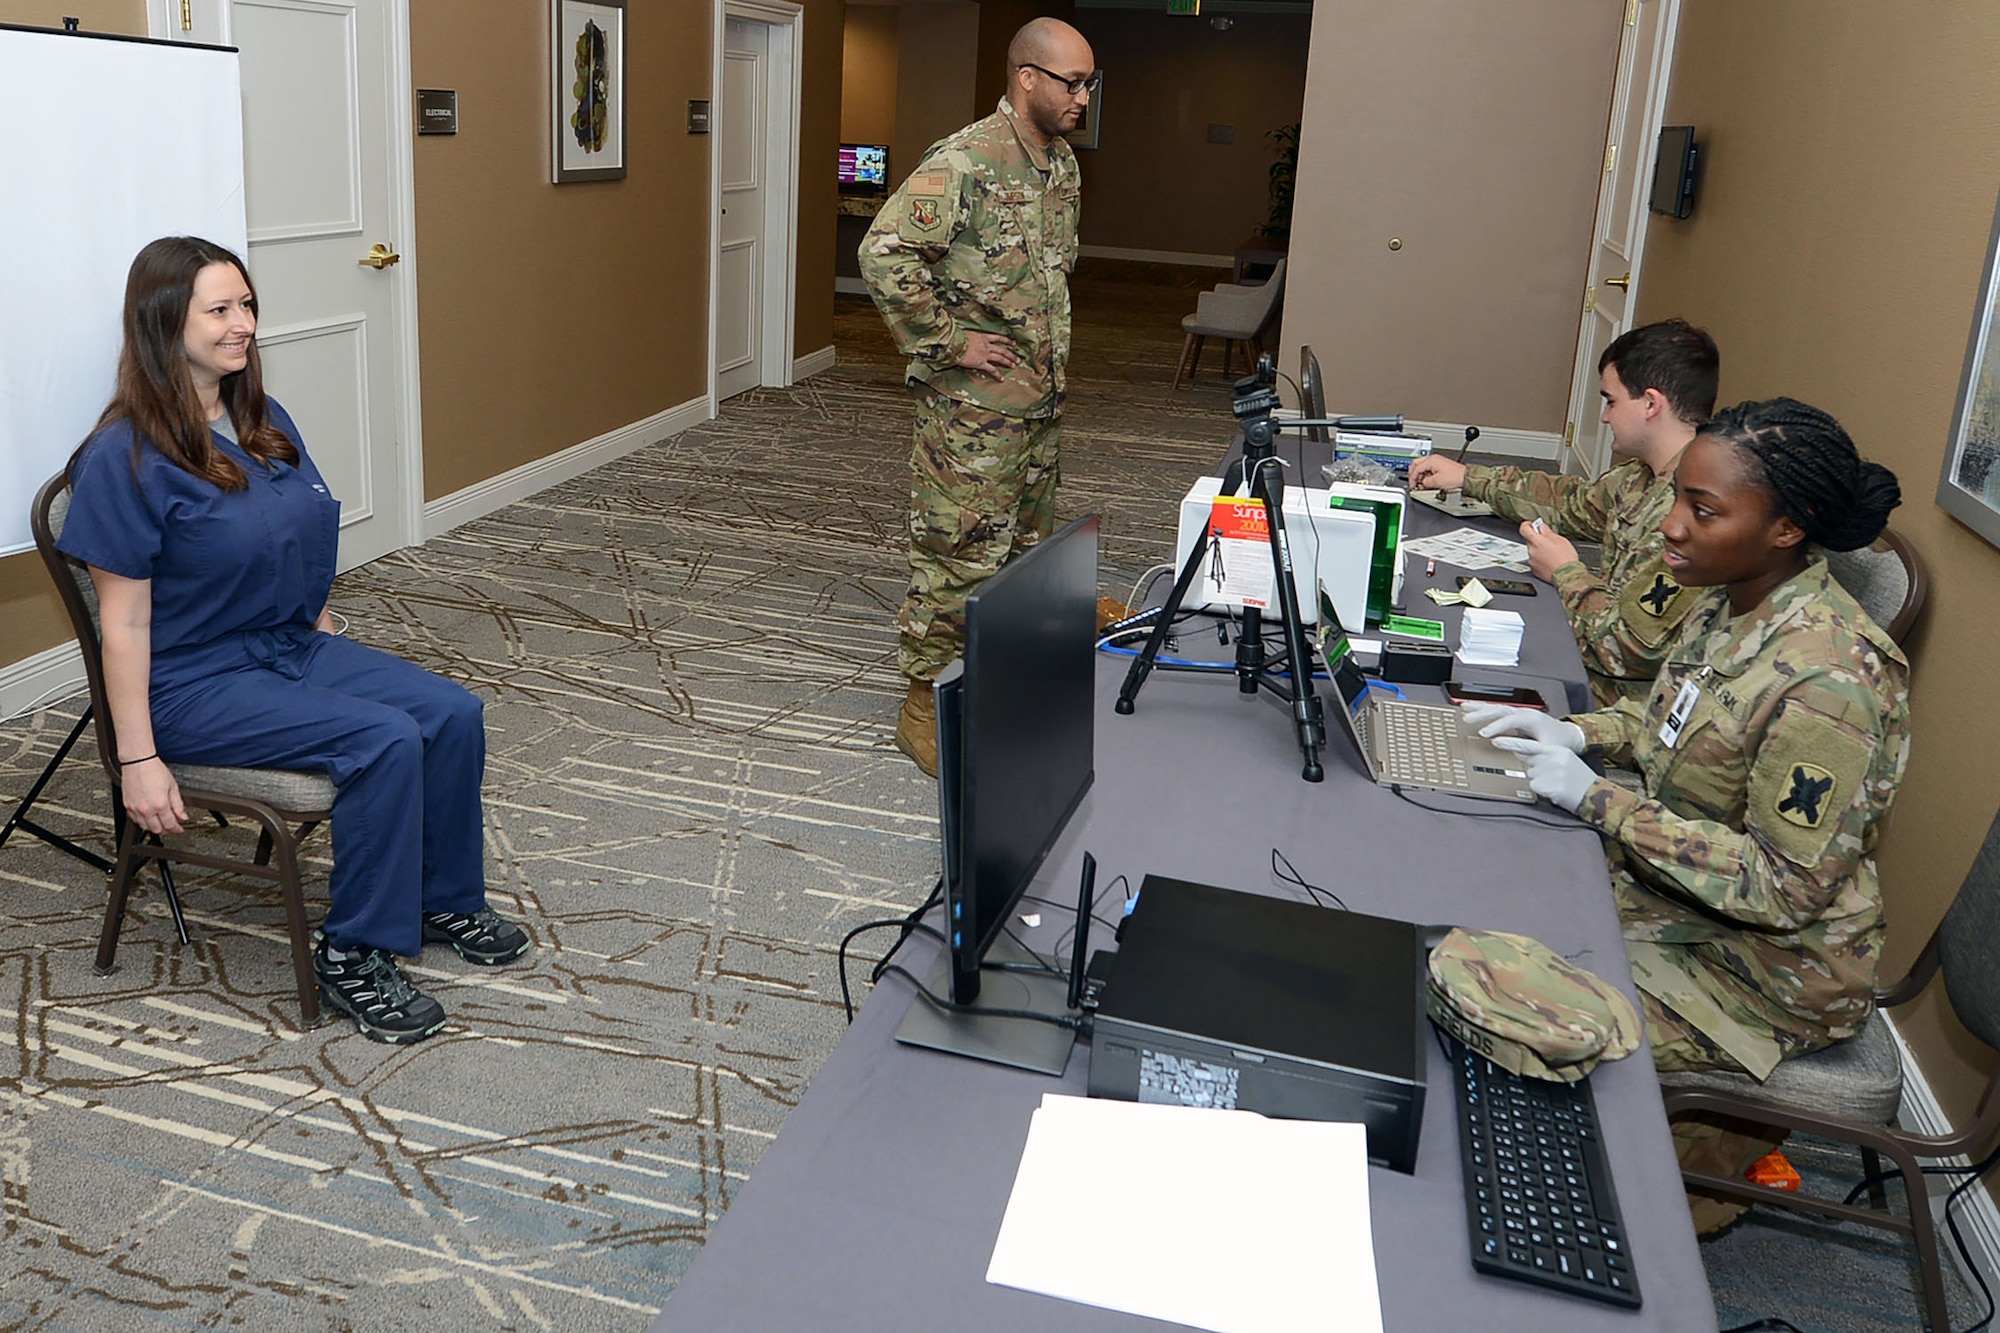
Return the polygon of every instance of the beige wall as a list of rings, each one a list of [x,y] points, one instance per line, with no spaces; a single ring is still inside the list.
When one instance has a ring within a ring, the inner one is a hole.
[[[914,169],[927,146],[988,113],[991,108],[976,108],[973,94],[976,78],[980,5],[959,0],[945,0],[939,3],[911,3],[900,6],[895,116],[895,144],[891,161],[892,182],[898,184]]]
[[[1083,170],[1082,241],[1088,245],[1199,254],[1228,254],[1267,218],[1269,169],[1275,157],[1266,132],[1301,120],[1312,22],[1308,15],[1236,14],[1230,30],[1218,33],[1204,18],[1172,17],[1156,10],[1078,10],[1077,20],[1106,76],[1099,149],[1078,153]],[[1209,123],[1233,125],[1236,137],[1231,145],[1205,142]]]
[[[1934,504],[2000,179],[1999,9],[1976,0],[1925,6],[1827,6],[1817,0],[1685,0],[1667,121],[1695,124],[1707,158],[1693,218],[1652,220],[1638,306],[1643,319],[1680,313],[1709,327],[1722,348],[1724,402],[1788,393],[1836,413],[1866,453],[1897,471],[1905,496],[1892,521],[1924,554],[1933,580],[1924,620],[1913,647],[1912,763],[1878,856],[1890,922],[1888,971],[1906,966],[1954,894],[2000,801],[2000,720],[1991,707],[1993,662],[2000,659],[2000,553]],[[1990,1061],[1932,997],[1902,1025],[1944,1107],[1963,1122]]]
[[[895,141],[897,118],[900,8],[890,4],[850,4],[845,8],[839,143],[888,143],[891,148],[891,171],[897,172],[901,164]]]
[[[430,0],[412,10],[412,71],[417,86],[457,89],[461,129],[456,136],[420,136],[415,145],[425,496],[432,500],[705,393],[709,137],[685,134],[685,101],[709,95],[710,65],[707,12],[690,5],[677,25],[635,9],[628,23],[627,178],[557,186],[549,182],[546,21],[498,24],[481,0]]]
[[[145,36],[148,29],[144,0],[0,0],[0,23],[60,28],[64,16],[77,17],[83,31]]]
[[[0,559],[0,646],[0,668],[67,642],[72,637],[66,618],[37,554],[30,552]],[[0,23],[59,28],[63,15],[78,17],[83,30],[144,36],[148,31],[143,0],[0,0]],[[31,496],[9,497],[4,502],[25,508]]]
[[[1006,60],[1007,47],[1017,29],[1038,17],[1051,17],[1075,24],[1079,17],[1072,0],[1051,0],[1046,4],[1033,0],[979,0],[979,30],[974,103],[980,116],[991,112],[1004,92],[1008,75]]]
[[[1454,0],[1317,0],[1314,10],[1284,332],[1284,365],[1295,364],[1299,342],[1312,343],[1329,381],[1329,405],[1339,411],[1400,411],[1414,419],[1550,432],[1563,427],[1623,7],[1600,0],[1511,0],[1507,4],[1467,5]]]

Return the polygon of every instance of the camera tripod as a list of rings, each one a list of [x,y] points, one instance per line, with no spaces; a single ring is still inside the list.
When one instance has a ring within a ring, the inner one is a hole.
[[[1276,457],[1275,440],[1279,428],[1303,430],[1315,427],[1396,432],[1404,425],[1400,416],[1275,421],[1271,414],[1278,405],[1273,358],[1261,356],[1254,374],[1236,383],[1231,409],[1243,430],[1243,454],[1226,471],[1218,494],[1238,495],[1247,479],[1250,499],[1263,505],[1288,674],[1280,677],[1268,665],[1263,637],[1264,610],[1248,605],[1241,610],[1235,667],[1239,693],[1248,696],[1266,688],[1289,703],[1303,760],[1302,779],[1314,783],[1324,779],[1319,754],[1325,743],[1324,715],[1313,685],[1313,652],[1305,632],[1292,575],[1292,557],[1284,520],[1282,462]],[[1217,536],[1212,524],[1205,524],[1183,564],[1166,603],[1159,611],[1146,643],[1130,667],[1114,706],[1118,715],[1134,714],[1136,697],[1150,674],[1196,575]]]

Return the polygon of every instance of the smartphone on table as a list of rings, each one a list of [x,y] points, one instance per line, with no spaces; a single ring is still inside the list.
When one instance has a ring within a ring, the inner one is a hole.
[[[1522,580],[1483,578],[1477,580],[1490,592],[1496,595],[1538,596],[1535,585],[1529,581]],[[1473,576],[1457,576],[1457,584],[1461,589],[1473,580]]]

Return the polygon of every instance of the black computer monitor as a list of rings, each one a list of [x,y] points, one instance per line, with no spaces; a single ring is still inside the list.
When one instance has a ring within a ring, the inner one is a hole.
[[[969,1005],[981,991],[981,962],[1094,778],[1095,631],[1099,521],[1093,516],[1078,520],[1021,556],[979,586],[966,603],[966,644],[953,719],[939,718],[941,821],[946,854],[944,898],[951,955],[951,1000]]]
[[[1300,369],[1299,384],[1301,417],[1310,420],[1327,418],[1323,376],[1318,360],[1310,345],[1302,345],[1300,352]],[[1312,427],[1307,429],[1307,438],[1321,443],[1330,442],[1331,434],[1326,427]]]
[[[1659,132],[1649,202],[1652,211],[1684,219],[1692,214],[1698,170],[1699,151],[1695,139],[1695,127],[1688,125],[1662,127]]]
[[[888,145],[844,143],[839,146],[838,184],[842,190],[860,193],[886,193],[888,186]]]
[[[902,1042],[1059,1075],[1074,1039],[1073,1028],[1021,1018],[1023,1012],[1058,1020],[1069,1012],[1070,986],[1058,967],[1036,958],[1006,937],[1006,922],[1093,782],[1098,519],[1081,519],[1034,547],[983,583],[967,601],[965,652],[935,682],[946,950],[924,985],[952,1008],[917,999],[896,1034]]]

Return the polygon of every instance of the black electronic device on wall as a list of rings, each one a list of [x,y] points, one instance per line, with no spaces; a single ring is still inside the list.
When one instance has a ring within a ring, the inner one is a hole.
[[[1695,139],[1695,127],[1689,125],[1663,126],[1659,132],[1649,201],[1651,210],[1680,219],[1687,219],[1693,211],[1698,174],[1699,147]]]

